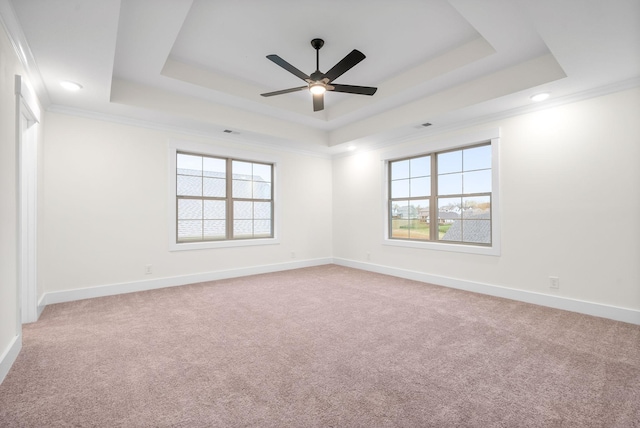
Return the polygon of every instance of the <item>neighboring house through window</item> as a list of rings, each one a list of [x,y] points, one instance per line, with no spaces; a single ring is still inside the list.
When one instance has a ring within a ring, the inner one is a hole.
[[[274,201],[275,185],[275,163],[271,161],[256,161],[257,154],[234,153],[233,158],[222,153],[219,155],[208,146],[189,144],[170,145],[171,185],[173,216],[172,214],[171,243],[172,249],[207,248],[213,246],[254,245],[264,243],[274,243],[275,231],[275,205]]]
[[[429,151],[415,153],[420,147],[396,153],[387,153],[382,157],[385,162],[387,206],[385,244],[490,254],[499,254],[498,211],[498,130],[471,137],[467,143],[464,138],[431,146]]]

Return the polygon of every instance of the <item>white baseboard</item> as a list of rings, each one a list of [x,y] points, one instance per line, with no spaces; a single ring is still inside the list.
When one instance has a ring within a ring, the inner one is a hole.
[[[37,317],[36,321],[38,320],[46,306],[45,299],[46,293],[40,297],[40,298],[38,302],[37,311]]]
[[[631,309],[612,306],[562,297],[514,289],[488,284],[458,279],[380,265],[339,258],[334,258],[333,262],[339,265],[428,283],[519,301],[574,312],[640,325],[640,311]]]
[[[155,289],[225,279],[301,268],[329,264],[333,262],[332,258],[315,259],[294,261],[282,263],[226,270],[147,280],[98,286],[79,289],[59,291],[45,293],[41,301],[45,305],[79,300]]]
[[[640,311],[551,295],[520,290],[483,283],[453,278],[369,263],[339,258],[322,258],[282,263],[172,277],[98,286],[86,288],[45,293],[39,303],[39,314],[45,305],[120,294],[189,284],[224,279],[288,270],[334,263],[339,265],[458,289],[574,312],[640,325]]]
[[[22,346],[22,336],[17,334],[12,340],[4,351],[0,356],[0,384],[3,382],[12,366],[16,360]]]

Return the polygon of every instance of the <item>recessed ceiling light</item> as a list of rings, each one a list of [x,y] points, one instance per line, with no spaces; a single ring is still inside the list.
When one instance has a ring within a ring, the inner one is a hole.
[[[538,102],[546,100],[550,95],[549,93],[546,92],[535,94],[529,98],[534,102]]]
[[[354,145],[349,145],[347,148],[348,151],[354,151],[356,148],[356,146]]]
[[[71,91],[77,91],[83,88],[83,86],[78,83],[71,81],[61,81],[60,84],[64,89]]]

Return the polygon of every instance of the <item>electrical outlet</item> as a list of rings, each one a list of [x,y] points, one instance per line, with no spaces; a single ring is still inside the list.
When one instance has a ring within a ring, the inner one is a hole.
[[[559,277],[550,276],[549,279],[549,285],[551,289],[559,289]]]
[[[367,252],[366,255],[366,260],[371,260],[371,257],[370,252]]]
[[[294,259],[296,258],[296,254],[295,252],[291,252],[291,258]]]
[[[145,265],[145,274],[148,275],[152,274],[152,266],[150,263],[149,265]]]

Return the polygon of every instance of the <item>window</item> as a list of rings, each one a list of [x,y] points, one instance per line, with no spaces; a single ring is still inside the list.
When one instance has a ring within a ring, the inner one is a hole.
[[[225,158],[220,158],[191,153],[177,152],[176,156],[177,242],[185,242],[272,237],[273,200],[272,195],[272,165]]]
[[[275,187],[275,163],[271,160],[263,161],[251,160],[262,156],[245,152],[224,153],[218,154],[212,151],[210,147],[194,144],[170,145],[170,183],[171,211],[170,246],[172,250],[210,248],[223,246],[252,245],[275,243],[275,205],[274,201]]]
[[[397,154],[393,153],[384,155],[386,174],[386,222],[385,243],[391,245],[409,246],[443,250],[481,253],[499,255],[497,220],[497,169],[498,137],[480,142],[461,144],[460,140],[442,143],[435,149],[419,153],[415,149]]]

